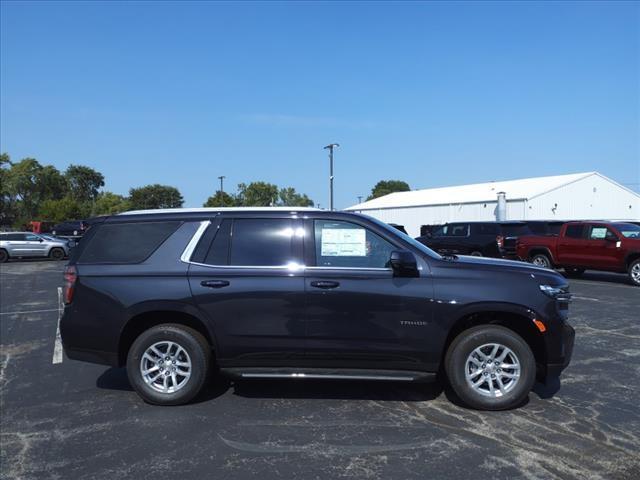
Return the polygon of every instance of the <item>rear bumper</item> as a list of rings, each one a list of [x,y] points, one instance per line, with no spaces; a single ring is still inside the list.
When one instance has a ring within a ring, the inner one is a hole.
[[[64,352],[69,359],[92,363],[117,367],[119,365],[117,353],[92,350],[86,350],[64,347]]]

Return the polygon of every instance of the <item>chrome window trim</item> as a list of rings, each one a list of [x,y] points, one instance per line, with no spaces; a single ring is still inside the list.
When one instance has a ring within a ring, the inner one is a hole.
[[[199,266],[220,269],[265,269],[288,270],[295,272],[310,270],[344,270],[367,271],[392,271],[392,268],[385,268],[347,267],[323,267],[299,265],[296,268],[289,265],[273,266],[230,265],[216,265],[200,263],[200,262],[187,261],[186,263]]]
[[[210,219],[205,221],[201,221],[198,228],[187,245],[180,258],[181,261],[185,263],[191,263],[190,259],[196,247],[202,236],[206,230],[211,224]]]

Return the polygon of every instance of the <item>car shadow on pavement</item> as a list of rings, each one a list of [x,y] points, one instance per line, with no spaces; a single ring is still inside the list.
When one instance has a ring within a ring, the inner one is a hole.
[[[233,382],[234,395],[251,398],[288,399],[335,399],[407,401],[418,402],[432,400],[441,395],[443,388],[441,382],[419,383],[405,383],[374,381],[363,381],[309,380],[304,379],[288,380],[284,379],[256,380],[245,379]]]
[[[96,387],[100,389],[126,391],[134,392],[128,379],[126,368],[109,368],[100,375],[96,381]],[[190,402],[191,404],[209,401],[226,393],[229,389],[231,385],[230,380],[215,373],[210,380],[205,386],[198,396]]]
[[[592,271],[588,271],[579,277],[572,277],[567,275],[563,272],[561,272],[570,282],[575,281],[595,281],[614,284],[620,284],[624,285],[631,286],[628,275],[623,273],[600,272]]]

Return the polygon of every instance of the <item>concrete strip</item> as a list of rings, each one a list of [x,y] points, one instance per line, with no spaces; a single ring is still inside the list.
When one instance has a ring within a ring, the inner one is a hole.
[[[61,340],[60,329],[60,321],[64,308],[62,298],[62,287],[57,287],[58,295],[58,315],[57,326],[54,345],[54,349],[52,361],[53,364],[57,364],[62,363],[63,359],[63,349]]]

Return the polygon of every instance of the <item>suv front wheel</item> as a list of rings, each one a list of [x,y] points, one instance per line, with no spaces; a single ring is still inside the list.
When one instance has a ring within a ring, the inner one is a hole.
[[[198,394],[209,376],[211,353],[208,343],[200,333],[186,326],[175,324],[161,324],[143,332],[134,342],[129,351],[127,358],[127,372],[130,383],[139,395],[147,402],[159,405],[177,405],[187,403]]]
[[[503,410],[518,406],[525,400],[535,381],[536,365],[534,355],[526,342],[513,331],[499,325],[482,325],[465,330],[457,336],[448,349],[445,360],[445,369],[451,387],[463,402],[473,408],[485,410]]]

